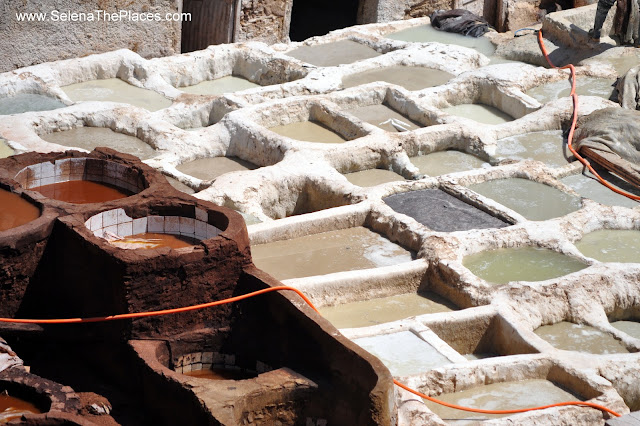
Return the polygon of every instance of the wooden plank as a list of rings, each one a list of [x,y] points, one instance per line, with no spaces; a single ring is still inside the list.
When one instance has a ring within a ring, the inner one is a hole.
[[[640,188],[640,173],[633,169],[633,164],[613,153],[593,149],[586,147],[582,147],[580,150],[580,154],[597,164],[620,177],[634,186]]]
[[[233,41],[233,36],[235,20],[235,2],[231,0],[184,0],[183,7],[183,13],[191,13],[191,22],[182,22],[182,52],[187,52],[204,49],[210,45],[229,43]]]

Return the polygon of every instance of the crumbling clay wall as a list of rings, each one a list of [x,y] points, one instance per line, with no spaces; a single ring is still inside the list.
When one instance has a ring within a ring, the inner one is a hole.
[[[45,62],[78,57],[125,48],[129,49],[146,58],[164,56],[180,53],[181,25],[180,20],[166,19],[166,15],[181,12],[182,0],[84,0],[80,2],[72,0],[42,0],[38,1],[7,0],[0,2],[0,72]],[[104,13],[95,11],[104,11],[110,14],[125,11],[132,13],[118,22],[106,19]],[[141,22],[136,14],[149,13],[153,14],[153,20]],[[18,14],[42,14],[37,17],[32,15],[32,21],[20,20]],[[74,13],[84,12],[85,16],[78,15],[73,22],[69,12]]]
[[[250,40],[263,41],[267,43],[271,43],[284,42],[288,41],[293,0],[242,0],[239,15],[239,24],[236,29],[234,37],[234,41],[239,42]]]

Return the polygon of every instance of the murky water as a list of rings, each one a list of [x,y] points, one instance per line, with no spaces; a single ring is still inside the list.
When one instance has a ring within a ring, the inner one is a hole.
[[[24,199],[18,195],[4,189],[0,189],[0,232],[9,229],[17,227],[37,219],[41,213],[39,208]]]
[[[552,167],[559,167],[568,164],[564,154],[563,135],[561,130],[551,130],[549,131],[533,132],[501,139],[497,141],[497,148],[495,156],[500,159],[507,159],[526,160],[531,159],[543,162]]]
[[[137,87],[117,78],[93,80],[61,87],[61,88],[73,102],[84,101],[100,101],[125,103],[140,107],[152,111],[156,111],[170,106],[172,101],[153,91]]]
[[[612,326],[632,337],[637,338],[635,339],[640,339],[640,322],[636,321],[630,321],[622,320],[620,321],[616,321],[611,323]]]
[[[353,341],[358,345],[379,358],[391,372],[393,376],[403,376],[416,374],[424,372],[446,365],[451,364],[450,360],[441,354],[432,346],[428,343],[409,331],[356,339]]]
[[[296,140],[323,143],[342,143],[346,141],[342,136],[321,123],[310,121],[305,121],[276,126],[268,129],[276,133]]]
[[[344,88],[348,88],[378,81],[382,81],[401,86],[408,90],[413,91],[440,85],[446,83],[454,76],[442,70],[416,66],[389,66],[391,67],[378,68],[350,75],[345,76],[342,81]]]
[[[229,172],[253,170],[259,167],[254,164],[236,157],[210,157],[196,160],[181,164],[176,167],[181,172],[203,180],[210,180]]]
[[[639,65],[640,65],[640,55],[635,53],[633,54],[628,54],[623,56],[619,56],[606,58],[597,58],[597,62],[603,62],[609,64],[614,67],[620,77],[624,76],[630,69]]]
[[[48,111],[63,108],[67,105],[58,100],[47,96],[36,94],[17,94],[17,95],[5,98],[0,98],[0,115],[5,115],[18,114],[33,111]]]
[[[459,392],[444,394],[434,397],[440,400],[450,403],[467,407],[479,408],[489,410],[503,410],[518,409],[542,406],[562,402],[582,400],[552,382],[542,379],[530,379],[514,382],[494,383],[465,390]],[[468,425],[482,423],[482,420],[505,417],[509,414],[485,414],[468,412],[447,407],[425,400],[427,407],[450,425]]]
[[[347,111],[361,120],[376,126],[389,132],[399,132],[415,130],[423,126],[413,121],[391,108],[383,104],[375,104],[377,105],[372,105],[355,108]]]
[[[477,276],[493,284],[503,284],[513,281],[540,281],[563,276],[584,269],[587,265],[573,258],[551,250],[534,247],[522,247],[520,248],[505,248],[489,250],[466,256],[463,260],[463,265]]]
[[[255,265],[280,280],[293,278],[327,274],[336,272],[381,267],[412,261],[412,253],[378,234],[364,227],[354,227],[280,241],[252,246],[251,249]]]
[[[160,233],[141,233],[136,235],[127,236],[117,240],[111,240],[110,243],[115,246],[126,249],[153,249],[163,247],[169,247],[173,249],[188,247],[199,244],[199,240],[197,239],[180,235]]]
[[[446,150],[409,158],[410,161],[419,169],[420,173],[430,176],[439,176],[451,173],[471,170],[484,167],[489,167],[489,163],[485,162],[481,159],[472,155],[463,152],[452,150]]]
[[[310,46],[302,46],[290,51],[286,53],[286,55],[317,66],[322,67],[336,66],[342,64],[349,64],[358,61],[375,57],[382,55],[375,50],[362,44],[349,40],[342,40],[335,42]]]
[[[181,182],[176,179],[169,176],[165,176],[168,182],[176,189],[187,194],[194,194],[195,190]]]
[[[33,403],[1,393],[0,394],[0,424],[9,422],[13,420],[18,420],[23,414],[40,414],[41,410],[36,407]]]
[[[371,326],[419,315],[443,312],[449,312],[457,309],[451,302],[432,292],[423,293],[409,293],[380,298],[348,303],[320,309],[322,315],[338,328],[350,328]]]
[[[362,187],[371,187],[385,183],[397,181],[404,181],[405,179],[400,175],[390,170],[378,169],[370,169],[356,172],[348,173],[344,175],[348,181],[355,185]]]
[[[581,208],[581,200],[577,197],[570,195],[550,186],[526,179],[516,178],[508,178],[489,181],[469,186],[472,190],[493,200],[515,211],[530,220],[539,221],[563,216]]]
[[[614,91],[613,85],[616,81],[607,79],[579,76],[577,82],[576,93],[581,96],[595,96],[609,99]],[[526,94],[544,104],[544,103],[558,99],[562,97],[570,96],[571,84],[570,79],[566,79],[549,83],[529,89]]]
[[[586,234],[583,238],[575,243],[578,250],[586,256],[604,262],[640,263],[640,231],[634,230],[618,230],[602,229]]]
[[[640,203],[632,200],[626,197],[616,193],[606,187],[595,180],[580,174],[562,178],[560,181],[573,189],[582,196],[605,205],[614,206],[620,206],[630,208],[639,207]]]
[[[124,198],[133,194],[122,188],[103,183],[83,180],[75,180],[31,188],[31,190],[39,192],[45,197],[71,203],[79,204],[103,202]]]
[[[80,127],[74,129],[46,134],[40,137],[46,141],[69,147],[80,148],[91,151],[97,147],[107,147],[123,153],[134,155],[143,160],[154,157],[158,153],[150,145],[135,137],[116,132],[108,128],[92,127]]]
[[[514,120],[514,118],[495,107],[482,104],[460,104],[444,109],[443,111],[449,114],[471,119],[478,122],[486,124],[500,124]]]
[[[4,139],[0,138],[0,159],[8,157],[15,154],[15,152],[7,143]]]
[[[628,353],[628,350],[618,341],[612,336],[588,325],[576,324],[569,322],[561,322],[554,324],[540,327],[534,331],[537,335],[558,349],[595,354],[603,354]]]
[[[226,76],[218,79],[204,81],[192,86],[183,87],[177,88],[186,93],[200,95],[221,95],[225,93],[232,93],[261,86],[242,77],[232,76]]]
[[[471,361],[475,360],[479,360],[496,357],[500,356],[499,354],[493,353],[472,353],[470,354],[465,354],[463,355],[466,359]]]
[[[212,380],[241,380],[250,379],[258,376],[257,373],[239,369],[215,368],[210,369],[204,369],[183,373],[184,375]]]
[[[469,37],[459,34],[440,31],[432,27],[431,24],[427,24],[410,28],[393,33],[387,34],[386,38],[403,41],[412,42],[437,42],[447,44],[451,44],[471,48],[487,56],[491,56],[495,51],[495,47],[486,37]]]

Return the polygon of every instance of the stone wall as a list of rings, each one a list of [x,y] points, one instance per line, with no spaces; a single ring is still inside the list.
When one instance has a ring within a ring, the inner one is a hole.
[[[180,52],[181,24],[180,20],[166,19],[168,14],[181,13],[182,0],[84,0],[80,2],[76,0],[42,0],[36,1],[2,0],[0,7],[0,72],[10,71],[17,68],[50,61],[84,56],[124,48],[130,49],[146,58],[171,55]],[[23,13],[47,14],[40,22],[20,20],[17,15]],[[117,22],[113,19],[107,20],[105,13],[118,13],[122,10],[131,13]],[[154,13],[152,21],[141,22],[142,13]],[[68,12],[75,13],[85,12],[83,16],[77,15],[74,22]]]
[[[238,22],[234,36],[234,41],[239,42],[251,40],[263,41],[267,43],[288,42],[289,30],[293,0],[241,0]]]

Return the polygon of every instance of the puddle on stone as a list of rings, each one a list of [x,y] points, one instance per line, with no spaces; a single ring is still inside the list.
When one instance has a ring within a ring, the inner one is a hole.
[[[450,403],[467,407],[479,408],[489,410],[507,410],[543,406],[561,402],[582,400],[552,382],[542,379],[528,379],[523,381],[495,383],[464,390],[459,392],[444,394],[436,396],[437,399]],[[428,408],[450,425],[476,425],[487,419],[493,419],[515,414],[491,414],[475,413],[458,410],[425,400],[424,401]]]
[[[423,126],[413,121],[386,105],[382,104],[376,104],[347,110],[347,112],[353,115],[361,120],[376,126],[388,132],[396,132],[411,131],[422,127]]]
[[[612,326],[619,330],[636,339],[640,339],[640,322],[634,321],[620,320],[622,321],[616,321],[611,323]]]
[[[499,228],[509,226],[509,224],[471,205],[466,203],[451,195],[438,189],[429,189],[425,190],[411,191],[390,196],[382,200],[397,212],[411,217],[420,223],[435,231],[444,232],[464,231],[472,229]]]
[[[255,265],[280,280],[327,274],[331,273],[388,266],[411,261],[412,253],[367,228],[361,226],[352,228],[337,230],[290,239],[252,246],[251,250]]]
[[[361,171],[344,174],[348,181],[353,184],[362,187],[371,187],[390,182],[406,180],[400,175],[392,171],[381,169],[369,169]]]
[[[443,312],[449,312],[459,309],[445,298],[431,292],[423,293],[409,293],[392,296],[349,303],[319,309],[322,315],[327,319],[338,329],[363,327],[381,324],[419,315]]]
[[[254,378],[258,376],[257,373],[239,369],[217,368],[210,369],[204,369],[183,373],[181,373],[188,376],[212,380],[244,380]]]
[[[472,190],[513,210],[530,220],[539,221],[563,216],[581,208],[581,200],[577,197],[563,192],[550,186],[523,178],[508,178],[489,181],[468,186]]]
[[[478,277],[497,285],[515,281],[522,281],[535,282],[560,277],[584,269],[587,265],[569,256],[548,249],[533,247],[521,247],[519,248],[504,248],[484,251],[467,256],[463,260],[463,265]]]
[[[602,78],[598,78],[579,76],[577,82],[576,93],[581,96],[595,96],[609,99],[613,93],[615,80],[611,80]],[[534,87],[525,93],[543,104],[563,97],[567,97],[570,95],[571,83],[569,79],[565,79]]]
[[[253,215],[245,213],[238,211],[238,212],[243,218],[244,219],[247,226],[255,224],[262,223],[262,221],[258,218]]]
[[[477,157],[466,153],[454,150],[446,150],[409,158],[410,161],[419,169],[420,173],[430,176],[439,176],[451,173],[466,171],[490,165]]]
[[[6,158],[10,156],[15,154],[15,152],[7,143],[4,139],[0,138],[0,159],[2,158]]]
[[[204,180],[210,180],[229,172],[253,170],[259,167],[254,164],[236,157],[210,157],[199,159],[178,165],[176,168],[183,173]]]
[[[107,147],[123,153],[131,154],[143,160],[151,158],[157,154],[154,148],[136,137],[131,136],[116,132],[108,128],[94,127],[80,127],[74,129],[42,135],[41,138],[46,141],[69,147],[80,148],[91,151],[97,147]]]
[[[487,56],[492,56],[496,49],[494,45],[485,37],[470,37],[459,34],[438,30],[432,27],[430,23],[425,25],[418,26],[388,34],[384,37],[391,39],[410,42],[437,42],[447,44],[451,44],[471,48]]]
[[[260,85],[252,82],[242,77],[232,76],[227,76],[217,79],[205,81],[192,86],[183,87],[177,88],[186,93],[200,95],[221,95],[225,93],[232,93],[257,87],[261,87]]]
[[[0,98],[0,115],[10,115],[33,111],[48,111],[66,107],[65,104],[58,100],[44,95],[34,94],[18,94],[14,96],[6,98]]]
[[[443,111],[449,114],[470,119],[480,123],[495,125],[515,120],[514,118],[495,107],[482,104],[460,104],[444,109]]]
[[[634,230],[620,230],[602,229],[586,234],[583,238],[575,243],[579,251],[586,256],[604,262],[640,263],[640,231]]]
[[[535,330],[534,333],[558,349],[585,353],[598,354],[628,353],[629,351],[618,341],[612,336],[588,325],[576,324],[569,322],[560,322],[555,324],[542,326]]]
[[[3,392],[0,392],[0,424],[7,423],[13,420],[18,420],[25,414],[40,414],[43,412],[32,403],[18,398],[9,396]]]
[[[293,139],[302,141],[322,143],[342,143],[346,141],[342,136],[323,124],[313,121],[305,121],[276,126],[268,129],[280,135]]]
[[[614,206],[620,206],[630,208],[639,207],[639,203],[614,192],[595,180],[581,174],[565,177],[560,181],[573,189],[582,196],[605,205]]]
[[[30,190],[36,191],[48,198],[70,203],[80,204],[104,202],[129,197],[132,193],[122,188],[109,184],[84,180],[74,180],[36,187],[30,188]]]
[[[428,343],[409,331],[402,331],[397,333],[354,339],[354,343],[360,346],[380,359],[390,371],[393,376],[403,376],[412,375],[428,371],[442,366],[451,364],[450,360],[440,353],[432,346]]]
[[[40,216],[41,213],[39,208],[24,199],[20,196],[4,189],[0,189],[0,232],[23,225],[36,219]]]
[[[621,56],[612,57],[604,58],[596,58],[597,61],[609,64],[615,69],[619,77],[623,76],[632,68],[640,65],[640,56],[634,53]],[[592,62],[596,62],[595,60]]]
[[[93,80],[61,87],[61,88],[73,102],[86,101],[96,101],[125,103],[144,108],[150,111],[156,111],[170,106],[172,101],[157,93],[150,90],[137,87],[117,78]]]
[[[302,46],[290,51],[286,53],[286,55],[317,66],[322,67],[336,66],[342,64],[349,64],[354,62],[379,56],[382,54],[369,47],[351,40],[342,40],[335,42],[310,46]]]
[[[497,149],[495,155],[500,160],[506,159],[525,160],[531,159],[540,161],[552,167],[560,167],[569,163],[564,155],[564,140],[562,130],[551,130],[549,131],[533,132],[501,139],[497,141]]]
[[[149,233],[147,232],[124,237],[120,239],[109,240],[110,244],[123,249],[153,249],[163,247],[168,247],[174,249],[189,247],[199,244],[200,240],[194,238],[181,235],[161,233]]]
[[[446,83],[454,76],[442,70],[416,66],[390,66],[392,67],[378,68],[345,76],[342,81],[344,88],[349,88],[377,81],[382,81],[401,86],[408,90],[413,91],[440,85]]]
[[[189,194],[194,194],[195,190],[181,182],[176,179],[169,176],[165,176],[168,182],[176,189],[184,193]]]

